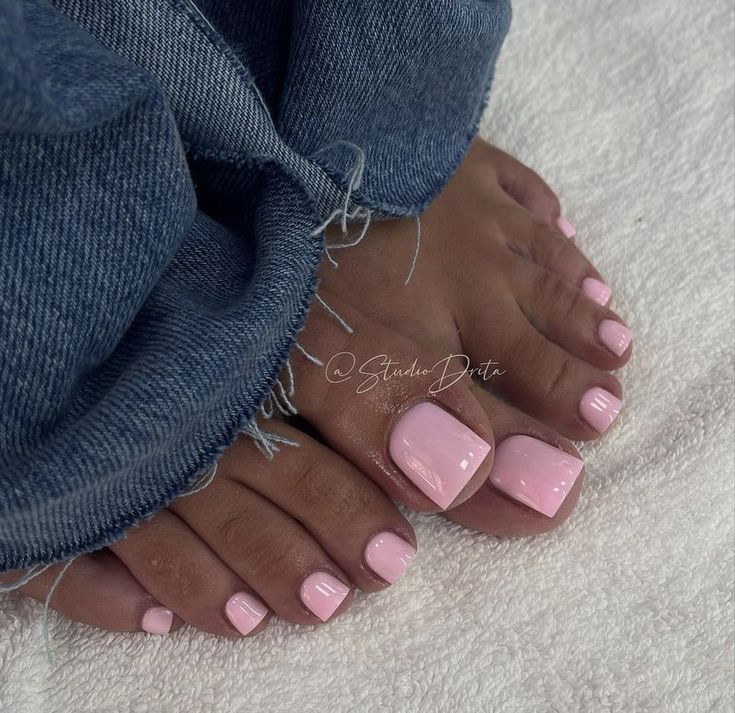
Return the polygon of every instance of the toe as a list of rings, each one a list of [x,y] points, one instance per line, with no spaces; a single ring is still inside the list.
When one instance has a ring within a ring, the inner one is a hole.
[[[164,509],[142,524],[128,532],[126,537],[111,546],[116,555],[122,560],[141,585],[165,607],[174,612],[189,624],[209,633],[226,636],[250,635],[261,632],[268,620],[268,610],[242,579],[226,566],[222,561],[192,529],[168,509]],[[239,595],[239,599],[233,600],[234,595]],[[244,603],[250,606],[245,610]]]
[[[376,591],[396,582],[406,571],[416,552],[416,542],[413,529],[388,498],[374,483],[337,454],[289,425],[273,420],[262,428],[297,443],[299,447],[283,448],[273,460],[267,460],[258,452],[250,439],[242,439],[233,446],[233,452],[221,466],[226,468],[228,476],[266,497],[303,526],[362,591]]]
[[[173,612],[151,596],[132,575],[128,568],[108,549],[77,557],[66,570],[53,593],[49,606],[65,618],[109,631],[141,631],[163,635],[180,628],[182,621]],[[49,591],[60,575],[63,565],[59,564],[46,570],[18,591],[40,602],[45,602]],[[1,579],[8,584],[15,578],[12,573],[5,573]]]
[[[497,439],[496,457],[488,481],[471,499],[445,514],[450,519],[467,527],[500,536],[525,536],[541,534],[557,527],[569,517],[578,501],[584,476],[584,465],[580,455],[571,443],[555,431],[501,401],[478,387],[478,397],[491,418]]]
[[[484,144],[490,153],[489,157],[496,170],[499,183],[505,192],[525,209],[551,229],[560,230],[568,237],[572,237],[576,232],[567,220],[561,218],[561,209],[558,197],[548,185],[537,173],[508,154],[494,147]]]
[[[485,415],[472,393],[469,378],[461,374],[437,391],[437,374],[442,371],[440,362],[446,355],[437,356],[407,337],[362,315],[333,296],[328,296],[330,303],[352,327],[353,333],[347,334],[322,310],[312,308],[305,333],[306,349],[312,344],[319,344],[318,365],[297,351],[293,357],[296,384],[294,401],[302,416],[313,425],[331,447],[372,479],[389,495],[415,509],[426,511],[445,509],[468,498],[486,479],[492,459],[492,431]]]
[[[276,614],[294,623],[313,624],[326,621],[344,612],[354,597],[352,584],[346,574],[315,540],[303,526],[264,496],[228,476],[234,453],[229,453],[225,462],[221,461],[217,478],[201,493],[178,501],[170,507],[185,521],[225,564],[254,590]]]
[[[540,221],[532,219],[521,211],[516,211],[514,215],[509,216],[508,245],[514,252],[561,276],[570,284],[578,288],[590,299],[601,305],[607,305],[611,298],[612,291],[601,275],[573,241],[562,239],[559,233],[560,227],[552,228]]]
[[[618,369],[631,357],[632,334],[619,316],[607,308],[591,300],[579,289],[571,285],[556,273],[529,263],[521,258],[516,258],[517,267],[514,282],[518,303],[530,323],[542,334],[565,350],[599,368],[606,370]]]
[[[619,412],[622,387],[614,376],[573,355],[544,336],[531,324],[515,302],[508,301],[495,313],[496,319],[488,319],[488,311],[471,307],[458,317],[464,348],[476,367],[491,360],[498,365],[494,377],[486,381],[488,387],[504,397],[522,411],[542,421],[568,437],[581,440],[594,439],[608,428]]]

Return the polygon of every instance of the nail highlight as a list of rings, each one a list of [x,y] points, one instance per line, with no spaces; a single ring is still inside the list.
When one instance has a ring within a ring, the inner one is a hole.
[[[598,335],[602,343],[614,354],[619,357],[626,352],[632,341],[632,335],[629,329],[618,322],[607,319],[601,322],[598,326]]]
[[[253,631],[257,626],[266,616],[268,611],[264,604],[256,597],[246,592],[239,592],[230,597],[225,606],[225,614],[230,622],[240,634],[246,635]]]
[[[492,449],[490,445],[456,418],[443,409],[430,402],[422,402],[409,409],[397,422],[390,437],[389,449],[392,459],[400,469],[421,491],[442,509],[448,508],[473,476]]]
[[[569,221],[563,216],[560,216],[557,220],[557,225],[559,229],[564,235],[565,237],[570,239],[574,237],[577,231],[573,224]]]
[[[604,433],[614,421],[620,412],[622,405],[622,401],[607,391],[599,387],[593,387],[584,394],[580,400],[579,406],[580,414],[591,427],[600,433]]]
[[[173,611],[164,607],[156,606],[148,609],[144,614],[141,623],[141,629],[151,634],[160,635],[166,635],[170,632],[173,621]]]
[[[385,531],[374,536],[368,543],[365,549],[365,561],[372,571],[388,583],[393,584],[399,580],[406,571],[416,553],[416,549],[407,542],[393,533]]]
[[[497,447],[493,467],[489,477],[490,482],[499,490],[515,500],[528,506],[548,517],[554,517],[575,483],[583,468],[584,464],[582,460],[544,442],[526,435],[516,435],[506,439]]]
[[[326,622],[334,613],[350,592],[349,588],[340,581],[328,573],[319,571],[308,576],[301,585],[300,594],[301,599],[305,606],[322,621]]]
[[[587,276],[583,281],[581,285],[581,291],[588,297],[601,306],[606,306],[609,302],[611,297],[612,291],[610,287],[601,281]]]

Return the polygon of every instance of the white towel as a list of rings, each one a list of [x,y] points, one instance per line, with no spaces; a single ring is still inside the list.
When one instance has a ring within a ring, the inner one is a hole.
[[[265,634],[250,641],[227,641],[185,629],[168,638],[103,633],[51,616],[51,635],[57,663],[48,664],[40,631],[40,606],[15,594],[0,598],[0,709],[3,713],[238,712],[298,713],[312,711],[566,713],[577,711],[684,713],[733,711],[733,195],[733,8],[730,0],[555,0],[516,0],[514,20],[483,127],[485,136],[539,170],[558,191],[585,249],[615,290],[615,306],[635,331],[634,357],[622,376],[626,392],[624,413],[608,437],[583,449],[589,475],[575,516],[559,531],[537,539],[510,541],[469,533],[436,517],[415,516],[420,552],[406,579],[383,594],[361,597],[343,618],[317,630],[274,621]]]

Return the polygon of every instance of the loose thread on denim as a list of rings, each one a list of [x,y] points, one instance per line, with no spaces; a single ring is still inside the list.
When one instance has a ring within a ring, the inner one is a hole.
[[[345,196],[341,222],[341,227],[343,235],[347,233],[347,223],[349,212],[349,207],[353,192],[361,186],[364,173],[366,160],[364,151],[358,146],[349,142],[344,142],[344,144],[349,146],[355,150],[357,154],[357,158],[356,163],[351,172],[346,191]]]
[[[291,401],[287,392],[280,379],[277,379],[275,384],[276,390],[274,394],[275,400],[277,405],[283,414],[284,415],[298,415],[298,411],[294,404]]]
[[[288,358],[285,365],[287,374],[288,380],[287,394],[290,398],[294,396],[295,392],[295,382],[292,364],[290,358]]]
[[[258,449],[268,460],[272,460],[275,453],[279,452],[278,444],[286,445],[294,447],[300,447],[299,443],[285,437],[269,432],[261,430],[253,420],[242,429],[242,433],[250,436]]]
[[[263,402],[259,408],[259,413],[266,419],[271,419],[274,413],[273,398],[273,394],[272,389],[264,399]]]
[[[21,588],[50,568],[54,564],[48,564],[44,565],[35,565],[31,568],[17,580],[11,583],[7,584],[0,583],[0,593],[13,591]]]
[[[49,611],[51,602],[54,595],[64,576],[70,567],[79,555],[77,555],[66,562],[54,580],[46,596],[43,608],[42,627],[45,649],[49,664],[54,664],[54,656],[51,647],[49,627]]]
[[[312,355],[303,348],[298,342],[294,342],[294,346],[300,351],[305,358],[316,366],[323,367],[324,363],[317,357]]]
[[[420,250],[421,244],[421,226],[420,217],[416,216],[417,231],[416,232],[416,245],[414,254],[410,270],[406,279],[403,285],[408,285],[415,270]]]
[[[357,239],[344,243],[333,245],[325,243],[325,255],[334,268],[338,268],[339,264],[331,254],[331,250],[336,248],[351,247],[358,244],[365,236],[369,228],[372,216],[372,211],[358,206],[350,210],[353,194],[360,186],[362,182],[366,163],[365,152],[358,146],[348,141],[339,141],[324,147],[319,151],[322,152],[336,145],[344,145],[354,150],[356,154],[356,161],[349,174],[342,207],[334,210],[310,235],[314,237],[322,234],[334,222],[339,221],[342,235],[348,235],[348,222],[362,219],[364,223]]]
[[[218,464],[216,462],[212,467],[205,472],[190,489],[182,493],[178,498],[188,497],[204,490],[212,483],[217,473]]]
[[[353,334],[354,330],[332,307],[327,304],[321,296],[317,293],[314,294],[317,300],[321,305],[342,327],[347,334]]]

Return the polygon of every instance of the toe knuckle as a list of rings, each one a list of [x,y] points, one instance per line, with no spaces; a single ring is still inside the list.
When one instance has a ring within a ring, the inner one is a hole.
[[[371,511],[375,504],[375,499],[369,488],[358,485],[350,476],[334,464],[326,463],[322,453],[305,457],[294,477],[294,489],[305,508],[324,511],[326,507],[332,516],[322,521],[322,526],[328,529],[339,529],[343,532],[342,526],[348,523],[352,525],[367,512]]]
[[[305,505],[323,502],[324,498],[328,498],[333,486],[330,480],[323,458],[315,455],[308,455],[303,457],[293,473],[293,489]]]
[[[547,314],[551,314],[555,322],[561,322],[568,318],[573,310],[574,302],[573,292],[559,276],[552,272],[544,271],[539,276],[535,284],[536,292],[535,296],[536,304],[543,307]]]
[[[218,529],[218,540],[227,548],[231,550],[236,550],[242,547],[250,538],[252,527],[246,512],[234,514],[222,520],[217,527]]]
[[[150,568],[172,598],[178,600],[196,599],[199,594],[206,588],[206,578],[201,565],[195,560],[182,554],[166,553],[158,553],[150,559]]]
[[[267,546],[255,548],[251,551],[247,563],[247,571],[249,576],[256,580],[272,579],[274,572],[279,572],[279,576],[293,574],[299,567],[299,563],[305,561],[305,551],[298,537],[282,536],[278,537],[268,538]]]

